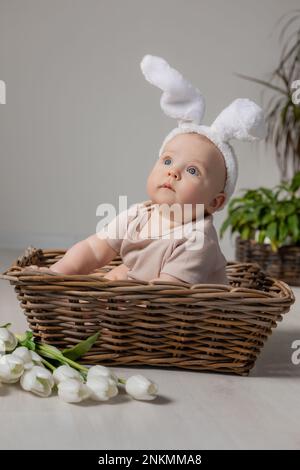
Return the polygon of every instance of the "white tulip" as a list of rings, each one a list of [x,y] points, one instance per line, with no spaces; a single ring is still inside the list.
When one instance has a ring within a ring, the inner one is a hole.
[[[30,350],[24,346],[20,346],[13,351],[13,355],[18,357],[23,361],[25,370],[31,369],[33,366],[37,365],[41,366],[42,364],[42,358],[34,351]]]
[[[73,379],[83,382],[84,380],[81,374],[76,370],[68,365],[62,365],[55,369],[53,373],[53,375],[56,385],[64,380]]]
[[[87,386],[83,383],[76,379],[67,379],[58,383],[57,387],[58,389],[58,394],[59,398],[66,402],[73,403],[80,402],[90,396],[90,391]]]
[[[24,370],[24,365],[22,360],[16,356],[12,354],[7,354],[0,357],[0,381],[7,383],[15,383],[18,381]]]
[[[156,396],[158,389],[157,385],[149,380],[145,377],[141,375],[136,375],[129,377],[126,381],[125,388],[127,393],[131,395],[134,398],[138,400],[153,400]]]
[[[0,352],[5,353],[5,352],[9,352],[14,350],[18,343],[18,341],[14,334],[7,328],[1,326],[0,331]]]
[[[52,389],[54,385],[54,380],[52,374],[49,370],[44,367],[38,366],[33,366],[33,367],[25,371],[20,380],[21,385],[24,390],[29,391],[41,397],[47,397],[51,395]]]
[[[99,365],[97,365],[90,368],[89,368],[87,376],[87,380],[88,380],[92,378],[104,377],[112,379],[115,383],[117,386],[118,384],[118,377],[107,367]]]
[[[91,398],[98,401],[106,401],[118,394],[118,388],[115,381],[111,377],[107,377],[99,375],[97,376],[87,377],[87,385],[91,392]]]

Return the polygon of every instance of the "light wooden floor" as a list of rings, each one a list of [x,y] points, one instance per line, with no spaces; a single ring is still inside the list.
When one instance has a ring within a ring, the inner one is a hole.
[[[125,394],[119,395],[111,404],[90,402],[74,405],[62,403],[56,396],[45,399],[38,398],[16,386],[3,386],[0,392],[0,414],[1,418],[0,449],[202,449],[300,449],[300,367],[291,363],[291,345],[294,340],[300,340],[300,288],[295,288],[296,302],[269,339],[249,377],[240,377],[180,370],[176,371],[146,367],[132,368],[114,368],[118,375],[126,377],[139,371],[159,384],[160,396],[155,402],[140,402],[129,399]],[[0,280],[0,323],[12,322],[15,333],[26,330],[26,322],[17,302],[13,288],[7,281]],[[1,250],[0,255],[0,267],[1,273],[21,252]]]

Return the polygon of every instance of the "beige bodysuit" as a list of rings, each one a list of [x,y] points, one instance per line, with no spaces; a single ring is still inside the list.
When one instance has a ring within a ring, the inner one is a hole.
[[[128,279],[149,281],[162,273],[166,273],[190,284],[204,283],[229,284],[225,269],[227,261],[220,249],[218,238],[213,222],[213,216],[209,215],[204,218],[171,228],[152,223],[157,206],[150,201],[134,204],[127,210],[120,213],[98,233],[101,238],[105,238],[110,245],[121,257],[123,262],[129,269],[127,273]]]

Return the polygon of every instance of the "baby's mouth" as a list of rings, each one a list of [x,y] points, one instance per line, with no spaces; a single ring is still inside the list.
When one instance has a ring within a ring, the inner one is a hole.
[[[161,188],[168,189],[174,192],[175,192],[175,191],[171,185],[167,183],[164,184],[159,187]]]

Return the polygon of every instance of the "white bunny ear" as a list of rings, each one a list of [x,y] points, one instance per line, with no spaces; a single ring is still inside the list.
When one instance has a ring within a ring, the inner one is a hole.
[[[191,121],[199,125],[203,118],[205,110],[205,101],[199,90],[196,88],[176,70],[172,68],[163,58],[150,55],[145,55],[141,62],[141,69],[146,79],[152,84],[163,90],[160,102],[161,107],[165,114],[180,121]]]
[[[263,111],[257,104],[250,100],[241,98],[235,100],[221,112],[211,126],[211,128],[215,129],[223,141],[228,141],[234,138],[240,140],[252,141],[257,139],[261,139],[265,137],[267,132]]]

